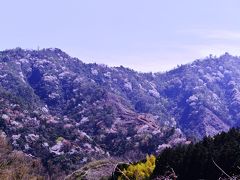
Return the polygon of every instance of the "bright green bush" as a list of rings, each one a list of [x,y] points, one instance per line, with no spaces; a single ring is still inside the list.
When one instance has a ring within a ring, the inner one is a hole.
[[[63,141],[65,139],[63,137],[59,137],[56,139],[56,143]]]
[[[122,171],[122,174],[119,178],[118,176],[118,180],[123,180],[127,179],[136,180],[145,180],[149,179],[149,178],[153,171],[155,167],[155,163],[156,157],[153,155],[147,156],[149,155],[147,155],[145,163],[141,162],[140,162],[136,164],[132,164],[127,167],[127,168]]]

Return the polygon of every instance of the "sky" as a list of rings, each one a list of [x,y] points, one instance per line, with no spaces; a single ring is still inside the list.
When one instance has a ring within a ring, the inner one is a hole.
[[[76,57],[87,63],[95,62],[101,64],[106,64],[110,66],[117,66],[122,65],[143,72],[161,72],[169,70],[179,65],[189,63],[196,59],[203,59],[211,54],[218,56],[227,52],[231,54],[240,56],[240,0],[120,0],[14,0],[0,0],[0,50],[11,49],[17,47],[28,49],[47,48],[60,48],[71,56]]]

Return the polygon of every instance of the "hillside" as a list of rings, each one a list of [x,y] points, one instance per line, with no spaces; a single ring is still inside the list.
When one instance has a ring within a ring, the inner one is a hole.
[[[207,179],[212,180],[219,179],[232,180],[236,180],[240,178],[240,168],[239,170],[240,162],[240,153],[239,155],[240,147],[240,130],[233,128],[228,132],[223,132],[213,137],[206,137],[202,140],[196,144],[184,145],[179,145],[173,148],[167,148],[155,158],[154,156],[150,157],[147,157],[147,159],[137,162],[128,164],[119,164],[115,170],[113,175],[111,179],[118,179],[123,180],[128,179],[145,179],[164,180],[168,179],[187,180]]]
[[[50,175],[59,174],[59,168],[64,175],[77,169],[86,163],[98,159],[113,157],[117,157],[135,159],[145,157],[146,153],[154,153],[159,152],[166,147],[172,147],[179,143],[184,144],[199,140],[208,135],[212,136],[222,131],[228,131],[229,127],[238,127],[240,115],[238,110],[240,103],[240,58],[226,54],[218,58],[209,57],[203,60],[198,60],[190,64],[184,65],[165,73],[140,73],[124,67],[108,67],[104,65],[92,64],[86,64],[76,58],[71,57],[59,49],[27,50],[18,48],[0,52],[0,126],[10,140],[14,148],[32,156],[41,158],[43,164],[49,171]]]
[[[222,133],[211,138],[205,138],[200,142],[193,145],[178,147],[174,149],[167,149],[161,154],[159,156],[156,161],[156,167],[153,173],[153,176],[164,175],[165,172],[169,170],[170,166],[174,170],[179,180],[208,179],[216,179],[220,178],[239,179],[240,169],[239,170],[240,162],[240,153],[239,155],[240,147],[240,133],[239,129],[232,129],[227,133]]]

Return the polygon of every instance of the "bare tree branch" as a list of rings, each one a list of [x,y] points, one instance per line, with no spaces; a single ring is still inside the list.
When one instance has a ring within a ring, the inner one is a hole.
[[[212,158],[212,160],[213,162],[216,167],[223,173],[231,180],[234,180],[234,178],[233,178],[229,175],[218,165],[217,164]]]

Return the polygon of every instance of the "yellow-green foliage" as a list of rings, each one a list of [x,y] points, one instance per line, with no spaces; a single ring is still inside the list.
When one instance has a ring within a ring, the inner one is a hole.
[[[149,178],[153,171],[155,167],[155,165],[156,157],[153,155],[148,156],[147,154],[146,161],[147,162],[143,163],[141,162],[134,165],[135,164],[130,165],[126,170],[125,168],[122,172],[122,175],[117,179],[119,180],[124,180],[128,179],[133,180],[145,180],[149,179]]]
[[[56,139],[56,143],[63,141],[65,139],[63,137],[59,137]]]

